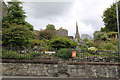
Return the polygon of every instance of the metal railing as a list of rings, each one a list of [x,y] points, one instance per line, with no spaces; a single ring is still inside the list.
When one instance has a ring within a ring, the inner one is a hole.
[[[33,59],[46,60],[55,60],[55,61],[59,59],[61,59],[58,55],[58,51],[53,49],[49,50],[53,52],[54,50],[55,52],[56,53],[45,54],[45,50],[39,49],[27,48],[21,49],[23,48],[13,48],[3,47],[2,50],[2,59],[20,59],[18,60],[22,59],[26,59],[28,60],[30,59],[35,60]],[[69,51],[72,57],[72,51],[76,51],[76,55],[77,55],[76,57],[66,58],[65,57],[66,61],[70,61],[83,62],[118,62],[120,61],[119,57],[119,53],[116,51],[97,51],[81,50],[71,50]]]

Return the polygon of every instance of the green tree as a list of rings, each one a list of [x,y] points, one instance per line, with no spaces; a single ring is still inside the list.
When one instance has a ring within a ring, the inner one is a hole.
[[[49,24],[46,26],[46,30],[56,30],[54,25],[53,24]]]
[[[28,30],[33,30],[33,26],[27,22],[25,20],[26,17],[25,12],[22,8],[24,7],[21,6],[22,4],[23,3],[17,0],[13,0],[9,2],[8,1],[8,6],[6,10],[7,10],[7,14],[4,18],[3,16],[2,24],[3,22],[2,27],[5,28],[9,28],[9,24],[15,23],[16,24],[21,25],[25,25],[30,29]]]
[[[78,44],[74,41],[69,40],[67,37],[62,37],[56,36],[50,40],[49,45],[51,48],[56,48],[54,49],[58,48],[56,49],[67,48],[75,48]]]
[[[20,46],[18,47],[27,46],[25,45],[29,44],[29,40],[32,39],[33,39],[33,32],[28,29],[25,25],[21,25],[13,24],[8,26],[10,27],[8,28],[3,28],[2,34],[3,46],[11,46],[13,47]]]
[[[105,26],[104,28],[101,28],[101,31],[103,31],[103,32],[111,32],[111,31],[114,31],[117,32],[118,30],[117,30],[117,21],[116,21],[117,20],[117,17],[116,17],[116,3],[113,4],[110,6],[110,8],[107,8],[104,12],[104,13],[102,18],[103,18],[103,19]],[[119,9],[118,11],[119,11],[119,13],[120,13],[120,1],[118,2],[118,9]],[[119,17],[120,17],[120,14]],[[119,19],[120,19],[120,18]],[[119,20],[120,21],[120,20]],[[119,23],[120,23],[120,22]]]

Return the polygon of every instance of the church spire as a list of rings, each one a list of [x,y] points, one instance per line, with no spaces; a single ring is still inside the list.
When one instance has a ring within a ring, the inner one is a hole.
[[[80,37],[78,27],[77,20],[76,22],[76,31],[75,38],[76,40],[80,39]]]

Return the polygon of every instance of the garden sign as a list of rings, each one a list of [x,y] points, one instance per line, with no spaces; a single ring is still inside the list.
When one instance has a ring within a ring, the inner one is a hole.
[[[76,57],[76,51],[72,51],[72,57]]]

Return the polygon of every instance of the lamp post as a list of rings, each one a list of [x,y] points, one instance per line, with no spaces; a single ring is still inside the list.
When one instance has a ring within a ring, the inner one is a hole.
[[[120,54],[120,37],[119,24],[119,18],[118,7],[117,0],[116,1],[116,9],[117,21],[118,32],[118,36],[119,46],[119,56]]]

